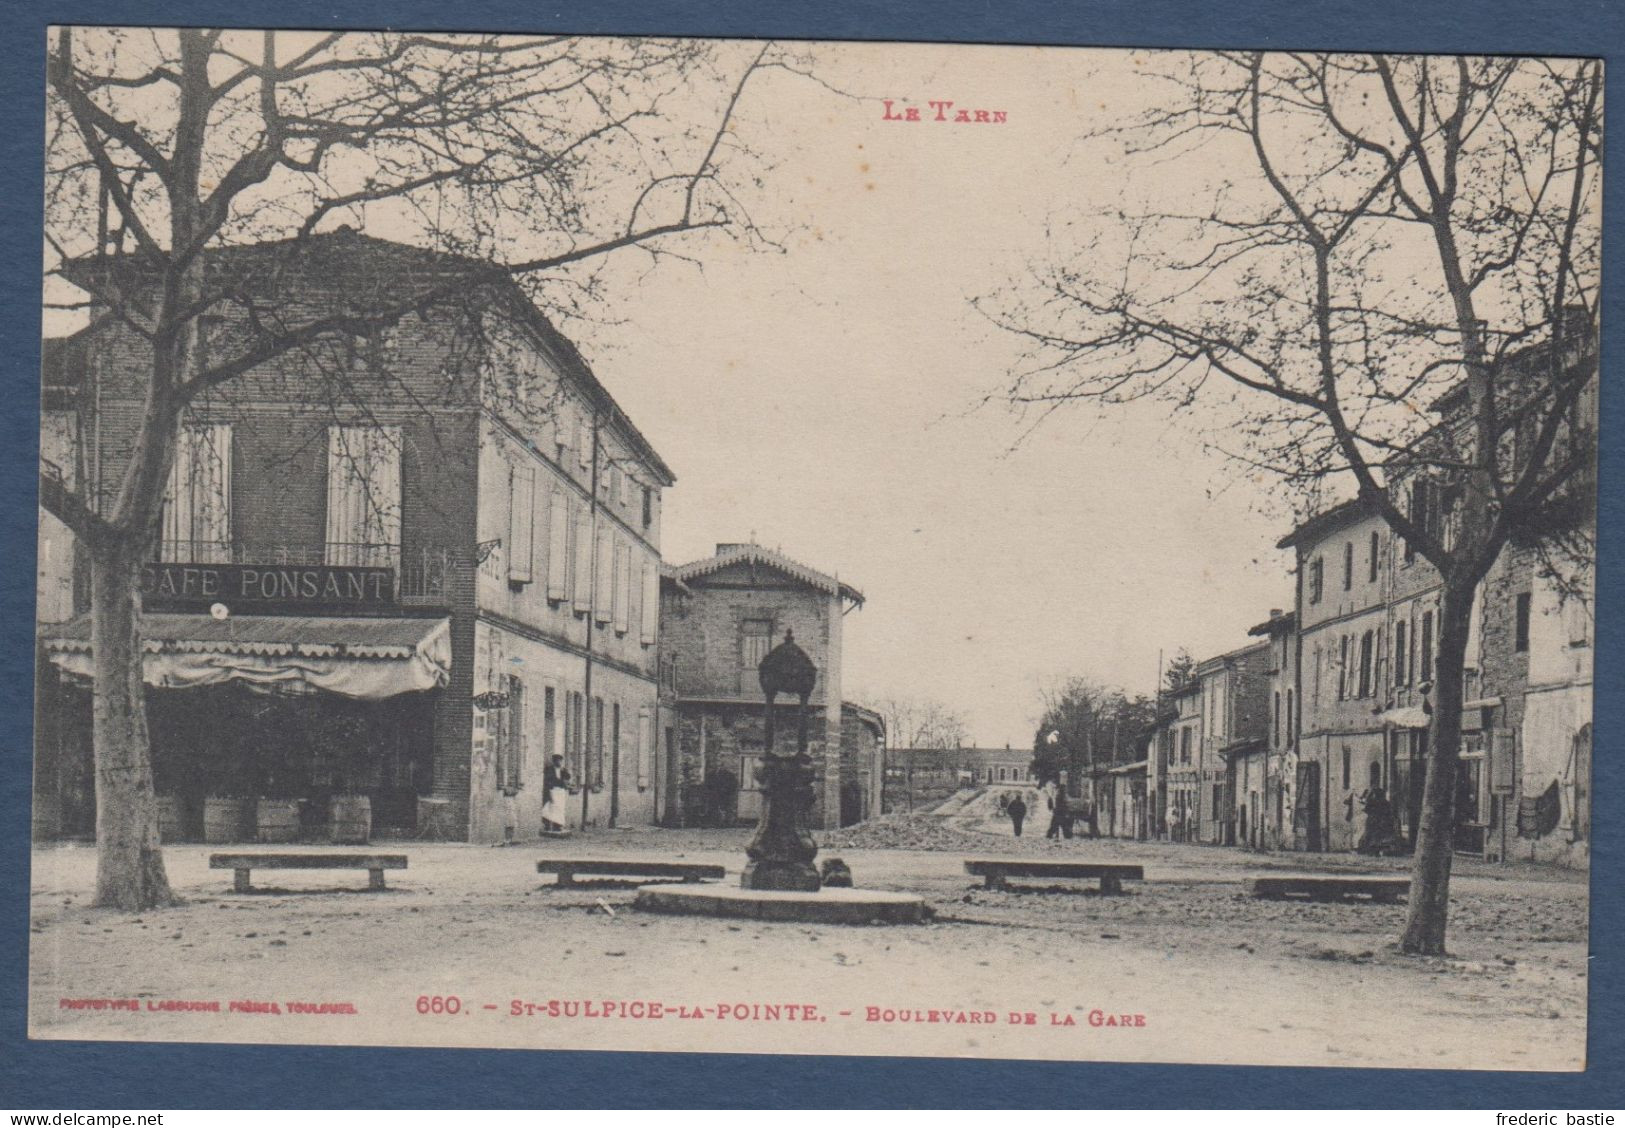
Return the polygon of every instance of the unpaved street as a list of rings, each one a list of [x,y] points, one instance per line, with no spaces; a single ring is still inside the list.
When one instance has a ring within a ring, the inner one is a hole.
[[[170,876],[186,904],[136,916],[88,908],[95,858],[89,847],[47,846],[34,853],[31,1030],[33,1037],[833,1053],[1560,1070],[1584,1064],[1587,887],[1583,873],[1464,863],[1457,871],[1451,957],[1417,961],[1392,952],[1404,907],[1257,902],[1240,896],[1240,878],[1272,868],[1401,871],[1401,860],[1249,854],[1237,850],[1112,841],[1047,842],[954,831],[936,834],[935,850],[864,848],[885,825],[834,835],[821,855],[845,857],[861,886],[923,893],[938,915],[927,926],[852,928],[652,916],[632,910],[633,884],[603,881],[558,891],[534,871],[537,858],[629,854],[723,863],[736,881],[748,831],[626,830],[504,848],[406,843],[376,847],[410,854],[410,869],[391,873],[388,893],[360,894],[366,875],[353,871],[265,871],[254,882],[291,891],[234,895],[229,872],[207,869],[208,846],[166,847]],[[1113,898],[1071,888],[990,893],[961,871],[963,857],[1012,852],[1143,863],[1148,880]]]

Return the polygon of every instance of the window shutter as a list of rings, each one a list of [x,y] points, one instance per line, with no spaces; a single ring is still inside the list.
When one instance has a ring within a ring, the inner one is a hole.
[[[191,559],[196,562],[229,563],[231,550],[230,511],[231,489],[231,424],[212,424],[191,429],[188,438],[190,479],[189,486],[193,549]]]
[[[640,790],[648,789],[650,783],[654,750],[654,729],[653,720],[649,707],[645,706],[639,710],[637,736],[638,745],[637,758],[637,785]]]
[[[639,626],[641,633],[643,597],[643,579],[638,558],[638,547],[634,544],[629,544],[627,551],[626,581],[628,594],[627,607],[628,630],[633,625]]]
[[[551,493],[549,504],[547,571],[547,597],[551,600],[560,601],[566,598],[566,586],[568,563],[568,512],[564,495],[560,489],[554,489]]]
[[[595,620],[602,624],[610,621],[612,614],[613,588],[613,544],[608,527],[599,529],[597,540],[596,571],[596,589],[593,594]]]
[[[574,591],[574,609],[579,612],[590,611],[593,543],[591,514],[584,510],[578,514],[576,528]]]
[[[1469,617],[1468,632],[1463,664],[1465,668],[1475,670],[1481,668],[1481,633],[1480,626],[1483,615],[1483,586],[1481,582],[1475,589]]]
[[[508,577],[511,582],[528,583],[533,579],[534,517],[535,468],[527,463],[511,467],[510,476],[509,549],[508,554]]]
[[[524,763],[526,755],[524,689],[522,680],[518,676],[507,675],[509,727],[507,732],[509,748],[507,760],[508,777],[504,782],[508,790],[516,791],[523,785]]]
[[[659,579],[656,567],[651,561],[645,561],[643,568],[643,598],[641,632],[641,640],[644,645],[651,645],[655,643],[659,606]]]
[[[615,630],[623,634],[629,629],[631,594],[631,546],[621,542],[617,547],[617,564],[615,605]]]
[[[368,529],[367,543],[372,546],[364,563],[379,566],[396,566],[401,539],[402,511],[402,435],[398,426],[367,429],[370,445],[367,469]]]
[[[563,753],[567,767],[578,782],[581,780],[579,761],[577,755],[577,743],[578,719],[576,713],[576,693],[567,689],[564,694],[564,704],[562,720],[563,740]]]
[[[593,697],[588,708],[589,715],[588,726],[592,764],[592,784],[596,787],[603,786],[605,779],[605,711],[603,697]]]
[[[190,558],[193,521],[191,487],[192,437],[191,428],[182,426],[176,436],[174,456],[166,490],[162,537],[161,558],[167,562],[189,562]]]
[[[335,425],[329,427],[327,479],[326,545],[325,562],[331,565],[344,564],[354,518],[352,509],[355,493],[350,484],[354,474],[352,460],[346,450],[345,428]]]
[[[584,469],[589,468],[592,461],[592,447],[591,436],[588,422],[583,414],[577,414],[575,418],[576,445],[579,466]]]
[[[326,560],[328,564],[394,566],[401,540],[402,475],[401,470],[401,428],[333,426],[329,428],[327,539]]]

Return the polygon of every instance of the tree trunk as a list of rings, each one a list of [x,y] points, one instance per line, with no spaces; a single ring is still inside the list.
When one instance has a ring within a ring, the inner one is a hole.
[[[144,697],[143,662],[137,617],[141,556],[121,541],[98,547],[92,552],[92,645],[95,681],[93,693],[93,739],[96,777],[97,841],[96,905],[140,911],[173,902],[160,847],[150,747]]]
[[[1399,946],[1408,954],[1444,955],[1455,824],[1456,777],[1460,746],[1464,683],[1463,668],[1475,587],[1471,582],[1447,581],[1440,603],[1440,631],[1431,704],[1433,711],[1422,807],[1409,894],[1407,921]]]

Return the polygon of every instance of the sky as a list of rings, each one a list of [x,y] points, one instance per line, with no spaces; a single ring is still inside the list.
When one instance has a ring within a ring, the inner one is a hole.
[[[709,555],[717,543],[755,540],[859,587],[868,601],[845,621],[845,696],[862,701],[894,696],[936,700],[961,713],[976,744],[1030,746],[1044,688],[1072,676],[1151,693],[1162,661],[1182,646],[1200,658],[1247,644],[1247,629],[1291,601],[1290,555],[1275,549],[1292,516],[1149,404],[1102,414],[1086,408],[1056,413],[1039,426],[981,398],[1007,383],[1019,342],[971,307],[971,298],[996,292],[1046,252],[1045,222],[1074,210],[1109,206],[1124,185],[1108,154],[1076,143],[1080,134],[1155,97],[1133,53],[1040,48],[845,45],[820,48],[819,75],[854,99],[786,74],[752,90],[741,107],[740,136],[778,158],[754,211],[762,224],[795,226],[785,254],[707,249],[702,270],[674,262],[624,281],[613,293],[614,324],[570,326],[596,371],[674,470],[679,481],[665,499],[662,553],[676,564]],[[1006,113],[1004,124],[885,121],[884,97],[922,107],[930,98]]]

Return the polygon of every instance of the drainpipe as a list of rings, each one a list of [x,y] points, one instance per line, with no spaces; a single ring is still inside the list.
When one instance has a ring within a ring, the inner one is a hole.
[[[599,418],[596,406],[593,412],[591,430],[591,458],[589,504],[589,594],[586,621],[583,726],[584,747],[581,820],[583,830],[587,828],[590,809],[593,741],[603,739],[601,721],[595,733],[592,688],[594,661],[593,650],[597,592],[597,570],[599,566],[597,546],[599,455]]]

